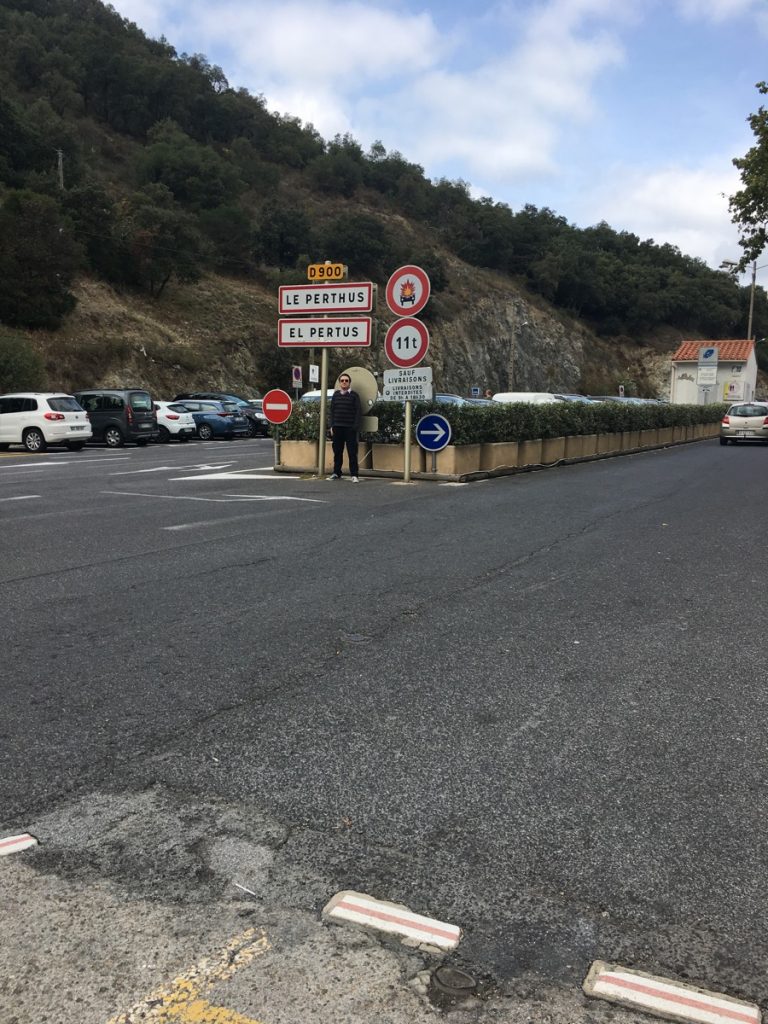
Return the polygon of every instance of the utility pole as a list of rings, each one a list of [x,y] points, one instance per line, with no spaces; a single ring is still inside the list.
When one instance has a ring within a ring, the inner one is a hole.
[[[56,149],[57,155],[58,183],[60,190],[64,191],[64,156],[62,148]]]
[[[757,263],[755,258],[752,265],[752,272],[750,298],[748,321],[748,327],[747,336],[748,340],[752,341],[752,329],[756,281]]]

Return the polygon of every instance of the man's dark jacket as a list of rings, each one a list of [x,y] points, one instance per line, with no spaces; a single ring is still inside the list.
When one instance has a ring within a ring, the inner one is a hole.
[[[332,396],[330,406],[330,427],[348,427],[360,432],[362,416],[362,408],[360,399],[357,393],[351,390],[345,393],[337,389]]]

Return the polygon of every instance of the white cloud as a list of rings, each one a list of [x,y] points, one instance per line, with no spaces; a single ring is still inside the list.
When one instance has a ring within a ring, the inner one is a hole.
[[[679,0],[680,9],[685,16],[694,19],[702,19],[718,23],[747,14],[756,13],[764,6],[763,0]]]
[[[617,230],[631,230],[642,239],[652,238],[658,244],[669,243],[677,246],[686,254],[698,257],[715,268],[722,259],[739,258],[738,233],[728,211],[728,198],[740,187],[738,172],[724,159],[699,168],[689,168],[673,165],[653,170],[641,171],[619,166],[612,167],[601,181],[597,183],[582,205],[578,221],[584,225],[604,219]]]

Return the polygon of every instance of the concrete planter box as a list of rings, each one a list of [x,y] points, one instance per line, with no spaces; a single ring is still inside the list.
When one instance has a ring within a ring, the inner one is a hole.
[[[370,459],[364,464],[361,459],[361,468],[371,468],[377,471],[388,472],[404,473],[405,450],[403,445],[374,443],[370,446],[371,450]],[[418,445],[412,444],[411,449],[411,473],[424,472],[424,452]]]
[[[283,440],[280,444],[280,465],[292,468],[310,471],[317,468],[317,447],[316,442],[309,441]]]
[[[461,475],[479,471],[482,445],[478,443],[460,446],[449,445],[437,454],[437,473],[452,475]],[[431,457],[429,464],[431,468]]]
[[[572,459],[582,458],[584,454],[584,437],[581,435],[570,435],[564,438],[565,444],[565,458]]]
[[[673,440],[676,444],[685,440],[685,426],[676,426],[672,428],[673,434]]]
[[[285,440],[280,442],[280,465],[288,468],[311,472],[317,472],[317,442],[309,441]],[[371,452],[371,445],[366,442],[360,442],[358,449],[359,466],[361,470],[370,468]],[[331,442],[327,441],[325,445],[325,462],[324,471],[328,473],[332,472],[333,464],[333,454]],[[346,449],[343,458],[343,468],[345,475],[348,470]]]
[[[621,449],[621,434],[611,433],[597,434],[597,454],[606,454]]]
[[[640,431],[623,431],[621,435],[621,451],[627,451],[640,447]]]
[[[582,446],[583,450],[582,453],[583,457],[590,457],[597,454],[597,444],[598,434],[582,435]]]
[[[658,445],[658,430],[654,428],[652,429],[647,429],[640,431],[640,435],[641,445],[645,447],[652,447]]]
[[[670,427],[658,429],[658,440],[659,444],[671,444],[674,439],[674,428]]]
[[[520,467],[540,464],[542,460],[542,443],[541,439],[524,441],[519,443],[519,459],[518,464]]]
[[[565,458],[565,437],[560,437],[556,438],[547,438],[542,441],[542,456],[541,461],[545,464],[551,464],[559,461]]]
[[[501,468],[517,468],[519,455],[518,450],[518,442],[497,442],[495,443],[483,443],[481,447],[480,460],[480,469],[489,471]]]

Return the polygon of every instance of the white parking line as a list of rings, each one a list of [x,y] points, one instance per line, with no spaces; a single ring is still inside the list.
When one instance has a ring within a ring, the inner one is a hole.
[[[296,501],[319,503],[325,503],[318,499],[305,499],[286,496],[282,498],[274,498],[258,495],[248,495],[221,497],[208,497],[181,495],[168,495],[137,492],[103,491],[99,493],[110,496],[150,498],[156,500],[165,499],[179,501],[193,501],[215,503],[232,503],[255,502],[273,500]]]
[[[601,961],[595,961],[583,984],[585,995],[603,999],[672,1020],[697,1022],[697,1024],[760,1024],[761,1016],[759,1006],[732,997]]]
[[[177,467],[171,466],[160,466],[158,467],[153,467],[140,470],[128,471],[123,471],[111,474],[111,476],[130,475],[152,473],[156,472],[177,470]]]
[[[290,496],[279,496],[228,494],[227,497],[242,498],[247,498],[252,500],[267,501],[284,501],[314,503],[328,503],[324,500]]]
[[[264,480],[281,482],[281,480],[292,479],[300,479],[300,475],[280,474],[276,474],[272,472],[265,475],[261,470],[234,470],[229,472],[204,474],[205,475],[191,476],[180,478],[168,478],[173,482],[182,480]]]
[[[12,497],[0,498],[0,501],[21,501],[40,498],[40,495],[24,495]]]
[[[222,519],[194,522],[162,527],[161,530],[172,532],[226,524],[255,518],[255,515],[242,515],[238,516],[234,516]]]

